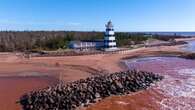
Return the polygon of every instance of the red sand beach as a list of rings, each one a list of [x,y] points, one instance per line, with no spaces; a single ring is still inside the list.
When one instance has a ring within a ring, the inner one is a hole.
[[[125,57],[135,56],[154,55],[160,55],[159,51],[164,52],[181,52],[178,46],[174,46],[170,47],[163,47],[143,48],[132,50],[125,53],[101,55],[76,56],[72,57],[71,56],[65,57],[35,57],[28,60],[24,59],[13,53],[1,53],[0,56],[0,110],[21,110],[20,105],[16,103],[21,95],[32,90],[43,88],[49,85],[55,84],[58,80],[60,75],[64,81],[73,81],[91,76],[95,73],[100,71],[105,73],[121,71],[127,68],[122,64],[121,59]],[[165,97],[170,97],[161,92],[157,91],[158,85],[157,87],[149,89],[145,91],[141,91],[137,93],[128,96],[124,96],[118,97],[119,96],[110,97],[106,99],[99,103],[93,105],[84,109],[93,110],[111,110],[109,109],[118,110],[134,110],[149,109],[160,110],[161,106],[155,102],[160,102]],[[195,101],[190,99],[192,105]],[[145,65],[143,69],[147,69],[147,65]],[[161,68],[161,65],[159,64],[158,68]],[[176,105],[181,103],[177,102]],[[159,73],[162,69],[159,69]],[[189,101],[185,98],[184,100]],[[164,101],[167,103],[169,101]]]

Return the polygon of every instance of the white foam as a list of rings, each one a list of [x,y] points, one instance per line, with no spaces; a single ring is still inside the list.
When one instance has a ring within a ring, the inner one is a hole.
[[[195,98],[195,96],[193,95],[195,91],[195,69],[179,69],[181,70],[176,70],[179,76],[180,74],[181,78],[183,76],[188,76],[187,78],[182,80],[180,79],[175,78],[167,75],[163,81],[159,85],[158,89],[161,89],[162,90],[168,95],[176,97],[186,97]]]
[[[185,65],[178,65],[180,66],[175,65],[175,67],[170,70],[166,71],[168,73],[174,73],[174,77],[173,74],[167,74],[164,79],[164,80],[158,83],[157,85],[157,89],[163,92],[164,95],[169,98],[166,98],[159,102],[156,103],[159,103],[161,105],[162,109],[163,110],[195,110],[195,106],[192,106],[192,101],[191,103],[189,99],[195,99],[195,68],[187,68],[187,65],[183,64]],[[145,58],[140,58],[139,60],[135,60],[137,59],[127,61],[126,64],[129,68],[139,68],[139,65],[142,65],[143,63],[147,63],[151,61],[155,61],[161,62],[164,64],[168,64],[173,61],[169,59],[171,57],[165,58],[167,57],[147,57]],[[178,58],[174,58],[175,60],[180,59]],[[178,77],[175,77],[175,75],[178,75]]]
[[[193,68],[186,68],[184,69],[174,70],[177,71],[178,74],[181,75],[190,76],[194,76],[195,78],[195,69]]]
[[[160,102],[158,103],[161,105],[161,109],[164,110],[194,110],[195,108],[190,101],[186,101],[185,98],[183,101],[181,98],[173,97],[171,98],[166,98],[164,99]]]

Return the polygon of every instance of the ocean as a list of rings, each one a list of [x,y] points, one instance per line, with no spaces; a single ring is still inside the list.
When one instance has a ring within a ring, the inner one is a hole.
[[[155,34],[160,35],[173,35],[186,36],[186,37],[189,36],[195,36],[195,32],[144,32],[142,33],[157,35]]]
[[[188,41],[188,44],[185,45],[181,48],[184,50],[190,52],[195,52],[195,41],[194,40],[192,41]]]

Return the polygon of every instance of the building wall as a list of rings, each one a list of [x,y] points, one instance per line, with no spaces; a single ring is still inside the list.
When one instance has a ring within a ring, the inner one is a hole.
[[[104,46],[104,42],[98,42],[100,41],[96,42],[95,41],[93,42],[83,42],[81,41],[75,42],[74,41],[70,43],[69,47],[73,49],[84,49],[97,48],[103,48]]]

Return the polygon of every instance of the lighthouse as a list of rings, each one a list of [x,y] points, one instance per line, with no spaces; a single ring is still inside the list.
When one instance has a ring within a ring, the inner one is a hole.
[[[115,33],[113,28],[113,24],[112,24],[111,20],[105,25],[106,27],[106,29],[104,39],[104,45],[105,51],[113,51],[117,49],[116,44]]]

